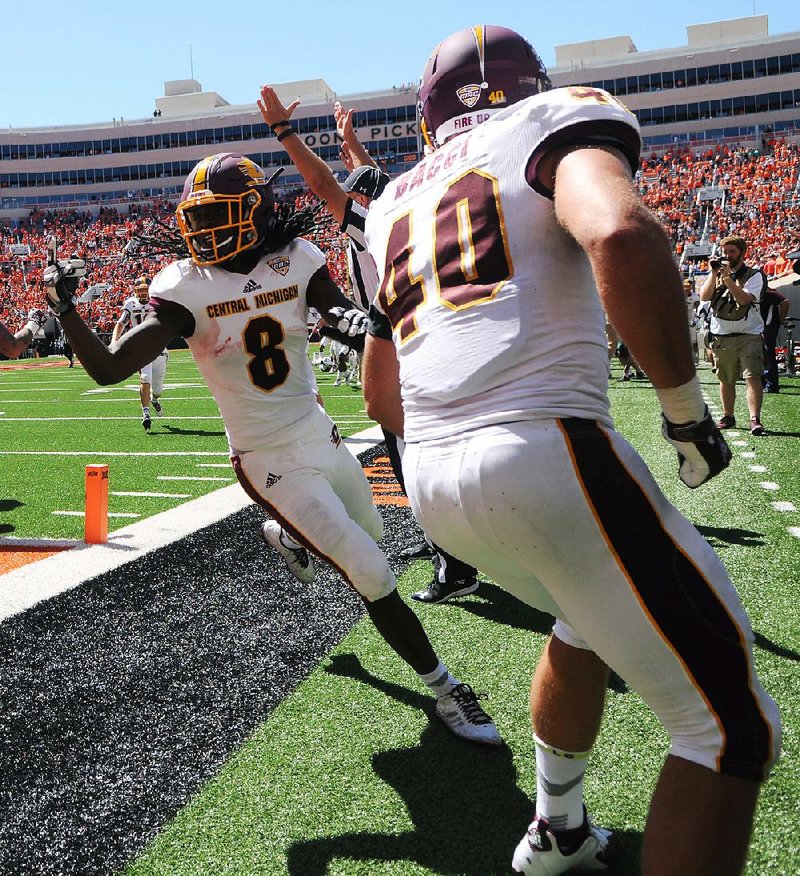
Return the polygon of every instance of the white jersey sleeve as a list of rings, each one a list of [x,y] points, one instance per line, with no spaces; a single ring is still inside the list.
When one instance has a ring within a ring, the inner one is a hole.
[[[132,324],[132,307],[133,299],[130,297],[124,301],[122,310],[118,319],[118,321],[121,325],[126,326]]]

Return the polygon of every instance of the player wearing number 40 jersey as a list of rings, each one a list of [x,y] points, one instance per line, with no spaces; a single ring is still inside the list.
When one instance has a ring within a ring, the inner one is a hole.
[[[615,848],[614,836],[588,821],[581,796],[585,765],[600,724],[609,664],[645,699],[671,736],[671,747],[652,803],[643,845],[644,876],[736,874],[743,868],[758,788],[780,750],[778,711],[754,674],[751,626],[720,560],[694,527],[664,498],[642,460],[613,428],[608,403],[603,307],[652,381],[664,412],[663,433],[678,451],[680,480],[694,488],[726,468],[731,455],[705,407],[694,371],[680,280],[666,235],[638,198],[630,177],[638,161],[639,135],[635,118],[608,93],[587,87],[552,90],[538,55],[521,36],[505,28],[481,25],[449,36],[433,52],[421,79],[419,102],[424,133],[432,150],[419,165],[391,182],[366,216],[366,239],[381,276],[372,330],[365,349],[364,385],[368,413],[407,441],[403,465],[411,507],[426,532],[447,550],[482,569],[517,597],[556,616],[556,626],[531,684],[531,712],[537,751],[537,815],[513,855],[513,869],[528,876],[610,868]]]
[[[233,467],[246,493],[273,516],[261,529],[262,538],[286,560],[289,571],[303,583],[314,579],[314,553],[330,562],[360,595],[371,618],[386,641],[436,695],[436,714],[454,734],[473,742],[498,746],[501,737],[470,687],[454,678],[436,655],[416,615],[398,595],[394,576],[376,543],[382,536],[383,523],[360,465],[341,441],[335,426],[317,402],[315,381],[308,357],[307,330],[309,306],[324,316],[351,345],[365,330],[367,314],[355,309],[330,278],[322,252],[299,235],[314,229],[315,211],[290,212],[275,206],[270,185],[260,167],[241,155],[223,154],[206,157],[189,174],[177,212],[180,239],[161,241],[188,255],[163,268],[150,286],[150,313],[110,349],[105,348],[76,313],[73,301],[76,267],[69,259],[47,268],[46,277],[51,302],[88,373],[101,384],[118,382],[152,359],[173,337],[184,336],[221,412],[230,444]]]

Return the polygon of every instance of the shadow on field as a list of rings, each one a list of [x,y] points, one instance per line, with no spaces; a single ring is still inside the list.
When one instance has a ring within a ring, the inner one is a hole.
[[[373,771],[399,794],[415,828],[403,834],[356,832],[294,843],[288,850],[287,867],[290,876],[323,876],[336,858],[357,861],[410,861],[435,873],[469,876],[509,873],[513,849],[526,831],[534,805],[518,787],[512,752],[505,746],[495,749],[483,748],[452,737],[443,726],[433,722],[422,732],[419,745],[377,753],[372,758]],[[355,655],[346,654],[333,657],[326,671],[367,683],[402,703],[432,713],[433,699],[376,677],[363,668]],[[637,873],[641,836],[638,832],[622,832],[625,853],[615,873]]]
[[[16,509],[23,506],[25,504],[22,501],[14,499],[0,499],[0,512],[8,512]]]
[[[776,643],[766,637],[762,634],[755,632],[754,637],[755,644],[763,650],[767,651],[785,659],[800,662],[800,653]]]
[[[436,610],[462,609],[478,617],[517,629],[547,634],[551,631],[554,621],[553,616],[533,608],[517,599],[495,584],[482,581],[477,592],[463,601],[455,600],[437,605]]]
[[[733,528],[706,526],[696,526],[698,530],[714,548],[721,543],[733,544],[750,547],[764,546],[763,533],[737,528]]]
[[[772,437],[785,437],[800,438],[800,432],[791,432],[779,431],[771,429],[766,429],[767,436]]]
[[[155,437],[159,434],[169,434],[213,437],[226,435],[224,430],[213,430],[215,431],[203,430],[186,429],[155,421],[159,427],[158,431],[152,431],[148,434]]]

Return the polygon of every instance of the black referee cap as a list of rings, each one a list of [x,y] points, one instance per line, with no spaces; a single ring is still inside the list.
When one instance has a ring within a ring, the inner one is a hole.
[[[389,175],[372,166],[366,165],[358,168],[351,173],[343,184],[344,191],[363,195],[371,199],[378,198],[383,192],[390,179]]]

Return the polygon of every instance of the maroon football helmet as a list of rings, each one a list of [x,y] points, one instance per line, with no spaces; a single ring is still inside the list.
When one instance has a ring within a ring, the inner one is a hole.
[[[248,158],[236,154],[222,153],[203,158],[191,171],[185,183],[181,200],[176,209],[178,227],[197,265],[210,265],[217,264],[255,246],[266,237],[274,219],[274,199],[271,187],[261,167]]]
[[[418,98],[422,133],[430,148],[437,148],[453,135],[470,130],[498,111],[527,97],[550,89],[551,83],[541,59],[529,43],[516,32],[500,26],[484,25],[457,31],[439,44],[429,58],[421,79]]]

